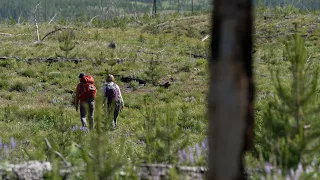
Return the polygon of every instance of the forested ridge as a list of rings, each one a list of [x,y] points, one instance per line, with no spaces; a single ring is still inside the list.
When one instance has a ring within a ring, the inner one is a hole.
[[[120,16],[131,15],[137,13],[151,13],[153,6],[153,0],[77,0],[56,0],[52,1],[48,0],[0,0],[0,21],[7,20],[12,20],[16,21],[29,20],[34,16],[34,11],[37,7],[37,14],[38,21],[48,21],[56,15],[58,19],[65,18],[74,20],[87,18],[88,19],[98,16],[103,19]],[[157,11],[192,12],[192,4],[195,11],[206,11],[210,9],[211,0],[161,0],[157,0]]]

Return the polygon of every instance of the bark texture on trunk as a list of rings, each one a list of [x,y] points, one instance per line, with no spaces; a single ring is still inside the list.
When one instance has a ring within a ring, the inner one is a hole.
[[[209,121],[209,146],[210,150],[209,157],[209,168],[208,179],[224,180],[239,179],[246,179],[243,170],[243,162],[242,158],[245,151],[251,148],[253,140],[253,128],[254,124],[253,107],[253,98],[254,88],[252,76],[252,0],[214,0],[213,27],[211,48],[212,48],[211,59],[209,65],[211,75],[208,101],[209,105],[208,109]]]

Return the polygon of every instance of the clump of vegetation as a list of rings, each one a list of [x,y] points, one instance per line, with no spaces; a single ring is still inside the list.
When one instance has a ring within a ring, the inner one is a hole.
[[[60,45],[59,47],[62,52],[63,50],[65,54],[64,55],[65,59],[66,58],[70,57],[68,56],[71,50],[72,51],[75,47],[76,46],[75,39],[75,35],[73,30],[66,30],[61,32],[58,38],[59,44]],[[56,55],[59,56],[59,54]]]
[[[155,56],[157,57],[152,56],[148,63],[146,67],[145,74],[146,79],[154,85],[158,85],[160,78],[162,78],[164,74],[164,70],[163,65],[160,60],[159,57],[159,55]]]

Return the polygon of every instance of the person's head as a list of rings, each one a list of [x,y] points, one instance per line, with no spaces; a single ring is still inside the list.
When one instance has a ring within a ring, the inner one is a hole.
[[[114,82],[115,80],[113,75],[109,74],[108,74],[106,78],[106,82]]]
[[[80,81],[82,77],[85,76],[85,73],[80,73],[79,76]]]

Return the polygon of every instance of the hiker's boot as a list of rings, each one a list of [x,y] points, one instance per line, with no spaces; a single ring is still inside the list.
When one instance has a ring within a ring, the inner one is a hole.
[[[86,118],[81,118],[81,122],[83,127],[87,127],[87,125]]]
[[[112,129],[115,130],[116,128],[116,124],[113,120],[112,125]]]

